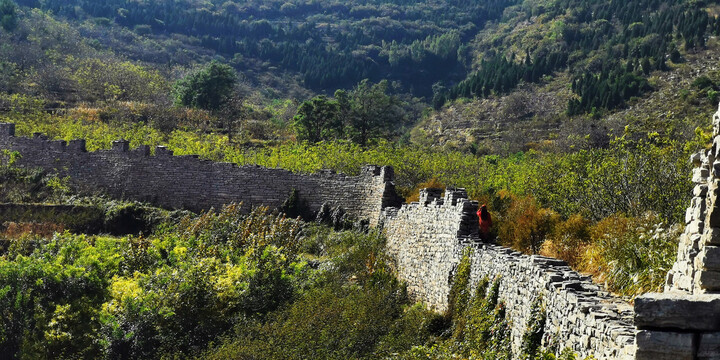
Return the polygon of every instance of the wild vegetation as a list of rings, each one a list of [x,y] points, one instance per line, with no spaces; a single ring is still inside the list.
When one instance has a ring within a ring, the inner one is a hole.
[[[581,266],[575,258],[585,255],[543,247],[544,241],[549,240],[557,247],[568,247],[577,251],[591,245],[605,247],[611,244],[601,240],[605,234],[590,238],[588,229],[593,223],[618,216],[649,220],[645,227],[661,223],[672,224],[682,218],[690,196],[690,166],[686,160],[690,150],[708,141],[707,133],[699,131],[694,142],[664,141],[657,137],[633,140],[636,136],[628,132],[626,137],[614,140],[609,148],[584,150],[568,154],[535,152],[519,153],[509,157],[489,155],[481,157],[456,151],[442,150],[380,142],[376,146],[364,148],[352,142],[291,143],[268,148],[244,148],[233,146],[223,134],[200,134],[190,131],[162,132],[142,124],[127,124],[117,125],[43,112],[43,104],[24,97],[8,99],[14,109],[3,117],[16,124],[18,133],[28,135],[35,130],[60,139],[86,138],[89,149],[107,148],[113,139],[126,138],[135,146],[142,144],[165,145],[179,154],[197,154],[212,160],[286,168],[297,172],[312,172],[327,168],[354,175],[366,163],[387,164],[395,167],[397,185],[402,195],[409,196],[418,191],[418,185],[432,178],[447,186],[465,187],[471,196],[488,204],[495,215],[498,238],[505,244],[532,253],[544,252],[570,260],[573,265]],[[617,291],[641,292],[656,288],[662,284],[662,275],[674,259],[674,239],[663,237],[667,241],[660,263],[642,261],[637,242],[630,241],[618,252],[627,251],[627,256],[633,259],[629,274],[653,272],[652,281],[640,281],[644,286],[637,288],[630,285],[616,286],[609,272],[619,275],[623,272],[610,270],[618,253],[606,252],[590,247],[585,250],[595,258],[580,269],[596,274]],[[638,234],[630,237],[640,239]]]
[[[482,281],[471,294],[468,256],[464,259],[454,282],[451,310],[441,316],[409,301],[404,285],[394,278],[391,260],[383,253],[384,238],[375,232],[340,231],[295,220],[257,208],[248,214],[241,214],[237,205],[230,205],[217,212],[208,212],[154,224],[145,235],[139,233],[117,236],[45,231],[50,224],[11,225],[1,233],[10,246],[0,248],[1,351],[11,357],[55,358],[104,357],[127,359],[136,358],[192,357],[206,359],[248,358],[270,359],[311,357],[320,359],[385,357],[406,359],[453,358],[456,353],[483,359],[510,358],[508,322],[498,295],[498,282]],[[554,359],[553,355],[539,347],[539,337],[528,335],[526,357]],[[574,359],[572,352],[562,359]]]
[[[519,250],[562,258],[619,294],[630,296],[659,289],[673,260],[690,191],[688,155],[710,143],[708,122],[720,95],[720,72],[711,54],[720,47],[717,1],[658,0],[623,2],[578,0],[408,1],[170,1],[0,0],[0,121],[16,123],[19,136],[42,132],[55,139],[86,138],[89,151],[107,148],[113,139],[129,139],[131,148],[143,144],[167,146],[177,154],[197,154],[207,159],[312,172],[326,168],[354,175],[366,163],[395,166],[398,190],[410,200],[428,184],[462,187],[492,210],[497,241]],[[452,311],[440,316],[411,303],[382,250],[382,236],[307,225],[260,209],[241,216],[234,207],[202,215],[163,211],[144,204],[74,196],[65,178],[13,166],[18,153],[5,153],[0,171],[0,201],[25,206],[34,203],[76,205],[85,209],[72,218],[49,211],[30,219],[8,206],[0,244],[0,352],[38,357],[167,357],[352,358],[508,358],[507,320],[492,278],[470,291],[460,271],[453,288]],[[550,358],[528,334],[527,357]]]

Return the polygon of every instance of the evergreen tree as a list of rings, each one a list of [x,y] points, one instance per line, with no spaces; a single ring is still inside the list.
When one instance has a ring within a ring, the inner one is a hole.
[[[174,92],[176,104],[184,106],[214,111],[218,110],[230,97],[237,80],[237,76],[233,68],[227,65],[214,61],[208,65],[176,82],[174,88]]]
[[[10,32],[14,30],[17,26],[17,5],[11,0],[0,0],[0,26],[6,31]]]

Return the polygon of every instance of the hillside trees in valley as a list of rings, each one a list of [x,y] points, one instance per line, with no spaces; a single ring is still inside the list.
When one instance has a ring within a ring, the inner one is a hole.
[[[211,62],[210,64],[190,74],[176,82],[174,89],[175,100],[177,104],[185,106],[214,111],[218,110],[232,95],[233,88],[237,80],[237,76],[234,70],[230,66],[216,62]]]
[[[0,3],[0,25],[4,30],[9,32],[14,30],[17,25],[17,5],[11,0],[2,0]]]
[[[342,134],[342,123],[340,117],[340,107],[338,101],[329,99],[325,96],[318,96],[301,104],[294,118],[294,124],[296,129],[298,140],[305,140],[313,143],[325,140],[337,138]]]
[[[197,3],[189,0],[178,1],[128,2],[121,0],[96,1],[78,0],[18,0],[20,6],[37,7],[72,20],[103,19],[102,23],[118,25],[144,36],[181,36],[191,43],[212,51],[226,59],[239,59],[234,65],[241,71],[255,68],[258,62],[299,73],[305,86],[315,90],[349,88],[366,77],[375,82],[385,79],[401,82],[404,90],[420,95],[429,95],[431,84],[441,79],[460,79],[465,73],[464,46],[487,22],[500,20],[506,7],[517,4],[519,0],[497,0],[478,2],[445,1],[437,3],[427,2],[343,1],[327,0],[311,3],[295,0],[286,1],[214,2]]]
[[[463,81],[444,92],[436,93],[434,104],[437,109],[445,101],[463,97],[484,97],[509,93],[520,81],[537,82],[557,71],[568,70],[572,76],[573,91],[577,96],[568,103],[568,114],[573,115],[589,112],[595,109],[615,109],[625,106],[627,100],[651,90],[645,79],[653,70],[667,71],[666,57],[674,54],[673,59],[678,60],[677,45],[681,44],[686,51],[704,47],[708,30],[714,31],[716,20],[709,17],[702,2],[666,1],[624,2],[601,3],[582,0],[557,1],[548,7],[526,3],[517,18],[526,21],[547,21],[542,41],[533,46],[523,45],[525,57],[507,51],[496,53],[498,49],[521,46],[517,43],[502,44],[486,51],[476,71]]]
[[[376,84],[371,84],[367,79],[362,81],[352,91],[336,90],[334,100],[322,95],[314,98],[301,104],[294,119],[298,139],[313,142],[345,138],[363,146],[375,140],[382,138],[390,139],[397,136],[400,127],[407,122],[407,104],[394,95],[388,95],[388,81],[382,81]]]

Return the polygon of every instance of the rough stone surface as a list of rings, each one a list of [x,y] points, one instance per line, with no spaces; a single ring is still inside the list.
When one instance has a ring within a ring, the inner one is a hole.
[[[640,329],[657,329],[661,328],[683,330],[720,331],[720,295],[714,295],[704,294],[690,297],[679,293],[664,293],[660,294],[647,294],[635,299],[635,325]]]
[[[468,201],[463,191],[448,189],[443,200],[435,190],[421,192],[420,201],[397,209],[386,209],[383,222],[388,241],[388,250],[397,262],[398,276],[406,282],[411,295],[440,311],[446,310],[451,278],[466,248],[472,248],[471,284],[475,284],[483,278],[500,279],[499,297],[505,302],[507,313],[512,321],[512,347],[517,355],[534,300],[542,295],[547,314],[545,345],[555,344],[560,349],[571,348],[583,356],[593,355],[598,359],[633,359],[635,350],[634,339],[633,312],[631,306],[604,292],[588,278],[573,271],[562,261],[545,257],[523,255],[505,247],[480,242],[477,232],[477,203]]]
[[[695,360],[695,349],[696,345],[695,340],[696,336],[691,333],[665,332],[644,331],[640,331],[637,336],[637,347],[636,360]]]
[[[713,359],[720,359],[720,332],[713,333],[708,333],[704,334],[700,337],[697,355],[698,359],[708,360]]]

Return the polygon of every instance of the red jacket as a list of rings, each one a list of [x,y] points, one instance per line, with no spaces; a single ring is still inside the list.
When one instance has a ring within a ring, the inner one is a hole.
[[[486,205],[482,205],[482,206],[477,212],[479,219],[479,227],[481,235],[485,235],[489,234],[492,223],[491,215],[487,209]]]

